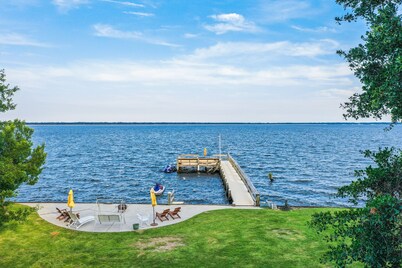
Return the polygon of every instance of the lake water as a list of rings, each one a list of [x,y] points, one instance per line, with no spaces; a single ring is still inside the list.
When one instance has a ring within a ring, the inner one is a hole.
[[[270,200],[282,205],[286,199],[290,205],[345,206],[347,201],[332,197],[338,187],[347,184],[353,179],[354,170],[362,168],[372,163],[363,157],[359,150],[402,145],[402,126],[396,125],[392,131],[384,132],[385,124],[138,124],[94,125],[31,125],[35,129],[34,138],[35,143],[45,142],[48,155],[46,166],[36,186],[21,186],[17,201],[46,202],[65,202],[69,188],[75,190],[75,202],[96,202],[96,198],[123,199],[131,203],[149,203],[149,188],[158,181],[167,187],[164,195],[158,199],[160,203],[167,203],[167,192],[175,190],[176,200],[191,204],[228,204],[219,175],[212,176],[192,174],[166,174],[162,172],[164,166],[174,162],[179,154],[196,153],[202,155],[204,148],[208,148],[208,154],[218,154],[218,135],[222,136],[222,152],[229,152],[249,176],[261,195],[262,200]],[[266,175],[271,172],[276,180],[271,184]]]

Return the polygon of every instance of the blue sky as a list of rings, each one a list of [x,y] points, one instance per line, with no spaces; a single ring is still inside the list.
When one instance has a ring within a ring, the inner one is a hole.
[[[0,0],[0,67],[6,70],[8,81],[22,89],[16,96],[17,110],[6,114],[7,119],[16,117],[35,122],[83,121],[192,122],[343,122],[340,104],[361,87],[342,58],[335,54],[337,49],[347,49],[357,44],[365,29],[364,23],[336,25],[333,18],[344,13],[343,9],[330,0],[274,0],[214,1],[94,0],[16,0],[10,1]]]

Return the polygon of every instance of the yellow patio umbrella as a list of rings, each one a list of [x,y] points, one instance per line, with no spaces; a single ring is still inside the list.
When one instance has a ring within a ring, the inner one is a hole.
[[[153,209],[153,223],[151,223],[151,226],[155,226],[159,225],[155,222],[155,207],[157,204],[156,197],[153,187],[150,192],[151,202]]]
[[[71,188],[68,195],[68,199],[67,206],[70,207],[70,211],[72,211],[72,208],[75,207],[73,192],[73,191]]]
[[[150,192],[152,205],[154,207],[157,205],[156,196],[154,191],[153,188]]]

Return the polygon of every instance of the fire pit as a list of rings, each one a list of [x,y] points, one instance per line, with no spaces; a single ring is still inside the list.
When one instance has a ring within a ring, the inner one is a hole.
[[[125,204],[119,204],[118,207],[118,212],[121,213],[125,212],[127,208],[127,205]]]

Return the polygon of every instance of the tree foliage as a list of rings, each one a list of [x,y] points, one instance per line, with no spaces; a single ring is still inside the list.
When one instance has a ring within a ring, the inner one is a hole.
[[[13,220],[22,220],[29,214],[30,209],[23,208],[16,210],[9,209],[9,203],[8,199],[16,196],[18,187],[24,183],[32,185],[36,183],[43,168],[45,162],[46,156],[44,149],[44,144],[34,147],[32,140],[33,130],[26,125],[24,121],[16,120],[0,122],[0,226],[6,222]],[[3,69],[0,72],[0,108],[2,112],[14,109],[16,105],[12,103],[12,97],[19,87],[10,88],[9,84],[5,84],[5,75]]]
[[[310,225],[320,233],[326,233],[326,239],[330,244],[329,249],[321,260],[333,262],[339,267],[343,267],[353,262],[358,261],[369,267],[401,267],[402,261],[402,151],[386,148],[377,152],[366,151],[364,154],[375,161],[376,167],[370,166],[363,170],[356,171],[355,175],[358,179],[349,185],[342,187],[338,190],[338,197],[350,197],[351,202],[356,203],[359,198],[365,198],[366,202],[365,207],[338,211],[333,214],[329,212],[314,214]]]
[[[346,110],[344,118],[355,118],[355,119],[372,117],[380,120],[385,115],[391,115],[391,119],[393,123],[397,122],[402,120],[402,15],[398,14],[398,9],[401,9],[402,0],[336,0],[337,3],[343,5],[344,8],[350,10],[350,13],[336,19],[339,23],[343,21],[350,22],[362,19],[367,23],[368,29],[362,37],[363,43],[347,51],[338,51],[338,53],[346,59],[351,69],[362,84],[362,93],[356,93],[349,98],[349,101],[340,106]]]
[[[370,166],[363,170],[354,171],[357,179],[349,185],[338,188],[338,197],[348,197],[350,202],[356,205],[359,200],[364,201],[364,207],[340,211],[333,213],[319,213],[313,215],[310,225],[320,233],[324,232],[329,243],[329,249],[321,260],[334,262],[338,267],[344,267],[348,264],[358,261],[364,263],[366,267],[402,267],[402,150],[384,148],[377,152],[365,151],[364,155],[375,162],[375,166]],[[362,82],[362,93],[356,93],[350,97],[349,101],[340,106],[347,110],[343,117],[355,119],[373,117],[380,120],[384,115],[391,115],[392,124],[402,120],[402,16],[398,14],[398,8],[401,8],[402,0],[335,0],[350,12],[341,17],[336,18],[336,22],[351,22],[361,19],[367,23],[368,29],[362,37],[363,43],[347,51],[338,51],[348,62],[355,75]]]
[[[12,87],[11,88],[9,84],[6,84],[6,76],[3,68],[0,71],[0,112],[4,112],[6,111],[15,109],[16,105],[12,102],[12,98],[15,92],[19,90],[20,89],[16,86]]]
[[[357,204],[359,198],[366,198],[370,200],[375,198],[377,196],[387,194],[395,198],[401,198],[402,190],[402,151],[391,148],[386,148],[377,152],[372,152],[368,150],[363,152],[365,157],[374,161],[377,165],[374,167],[370,165],[364,170],[359,170],[355,171],[355,175],[358,179],[349,185],[339,188],[338,193],[339,197],[350,197],[350,202]]]

